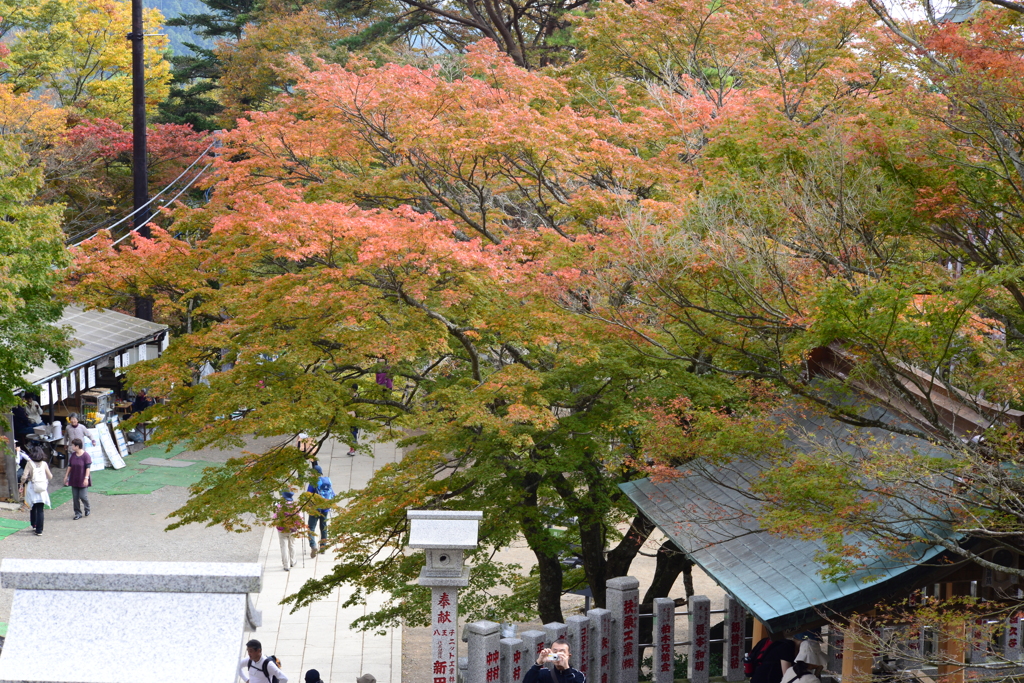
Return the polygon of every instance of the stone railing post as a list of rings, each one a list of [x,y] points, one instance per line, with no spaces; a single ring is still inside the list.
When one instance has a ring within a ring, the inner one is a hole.
[[[524,647],[529,653],[529,662],[525,665],[527,669],[535,664],[538,656],[541,650],[548,646],[547,636],[545,632],[540,630],[529,630],[521,633],[520,636],[523,639]]]
[[[827,659],[828,661],[827,670],[837,674],[842,673],[845,644],[845,636],[844,631],[833,624],[829,628],[828,648]]]
[[[988,654],[988,644],[990,640],[991,634],[985,623],[985,620],[981,618],[976,618],[973,624],[970,625],[970,645],[969,660],[972,665],[984,664],[987,660]]]
[[[704,596],[690,596],[689,601],[690,644],[689,671],[689,683],[709,683],[710,649],[709,645],[710,635],[710,600]]]
[[[608,609],[596,608],[588,612],[591,625],[592,658],[591,663],[591,673],[586,677],[593,683],[610,683],[609,676],[611,661],[611,613]]]
[[[546,636],[547,647],[551,647],[554,642],[558,640],[566,640],[567,634],[567,629],[566,624],[557,622],[551,622],[543,626]]]
[[[524,642],[521,638],[507,638],[499,640],[500,664],[500,674],[499,683],[520,683],[535,660],[536,654],[531,658]]]
[[[724,675],[727,682],[733,683],[745,680],[743,661],[745,650],[745,634],[746,612],[742,605],[731,596],[727,596],[726,605],[727,613],[723,631],[723,661]]]
[[[1002,641],[1003,645],[1003,657],[1009,661],[1019,661],[1021,658],[1021,612],[1014,612],[1007,620],[1003,633]]]
[[[587,616],[575,615],[567,618],[567,641],[570,647],[571,659],[569,663],[585,675],[589,675],[592,645],[591,640],[590,620]]]
[[[498,683],[500,657],[499,652],[500,624],[489,621],[480,621],[467,624],[468,637],[467,648],[468,667],[466,683]]]
[[[606,603],[611,613],[612,623],[610,643],[611,649],[610,683],[638,683],[639,664],[638,637],[639,581],[633,577],[618,577],[606,581]]]
[[[653,636],[653,661],[652,678],[655,683],[673,683],[674,679],[675,629],[675,601],[668,598],[656,598],[653,602],[653,614],[654,620],[652,632]]]

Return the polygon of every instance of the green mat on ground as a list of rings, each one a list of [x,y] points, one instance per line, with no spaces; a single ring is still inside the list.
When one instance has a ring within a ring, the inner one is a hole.
[[[112,469],[97,470],[91,473],[92,481],[91,492],[110,495],[148,494],[166,486],[190,486],[200,480],[206,467],[218,467],[218,464],[198,461],[187,467],[168,467],[144,465],[140,461],[150,458],[169,459],[186,451],[182,446],[172,447],[169,451],[163,446],[149,446],[125,458],[126,467],[118,470]],[[50,492],[51,504],[55,508],[71,500],[72,494],[69,486]]]
[[[8,536],[29,526],[29,523],[25,521],[2,518],[0,518],[0,539],[6,538]],[[4,624],[4,630],[6,627]],[[4,635],[2,632],[0,635]]]

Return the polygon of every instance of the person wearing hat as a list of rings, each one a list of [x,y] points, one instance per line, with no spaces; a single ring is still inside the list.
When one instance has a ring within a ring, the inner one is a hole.
[[[309,669],[305,674],[304,679],[305,683],[323,683],[319,673],[316,669]]]
[[[820,683],[819,676],[827,664],[827,660],[821,649],[819,640],[820,635],[811,631],[807,631],[796,635],[793,639],[799,648],[791,668],[784,673],[781,683]]]
[[[297,556],[297,536],[306,529],[301,510],[295,503],[295,487],[291,487],[287,490],[280,491],[283,501],[278,504],[275,516],[282,558],[283,568],[287,572],[295,565]]]

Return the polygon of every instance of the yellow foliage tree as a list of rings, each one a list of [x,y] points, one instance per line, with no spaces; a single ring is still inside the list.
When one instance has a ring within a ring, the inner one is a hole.
[[[48,103],[26,94],[18,94],[12,85],[0,82],[0,138],[9,141],[17,141],[26,152],[56,143],[65,128],[66,113],[61,109],[53,107]]]
[[[108,118],[127,124],[131,118],[131,44],[125,37],[131,22],[131,0],[51,0],[20,14],[4,71],[5,80],[13,86],[13,93],[42,92],[66,110],[76,110],[86,118]],[[155,112],[157,105],[169,94],[170,66],[163,53],[167,44],[166,37],[152,36],[147,38],[145,56],[147,109]],[[158,10],[146,10],[144,17],[144,32],[151,35],[160,29],[163,18]]]

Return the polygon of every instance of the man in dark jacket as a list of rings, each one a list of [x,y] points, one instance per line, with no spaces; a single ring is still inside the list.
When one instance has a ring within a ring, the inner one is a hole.
[[[536,663],[525,675],[522,683],[586,683],[584,674],[570,666],[570,652],[568,644],[563,640],[558,640],[553,643],[550,649],[546,648],[541,650]],[[546,662],[552,662],[555,666],[550,670],[543,667]]]
[[[797,653],[795,641],[785,638],[782,632],[773,633],[760,644],[764,649],[763,653],[758,656],[758,664],[751,679],[751,683],[780,683],[786,670],[792,666]]]

